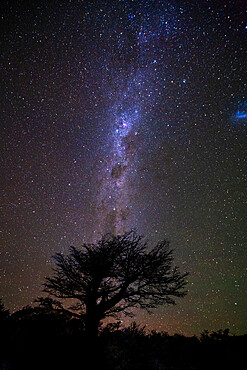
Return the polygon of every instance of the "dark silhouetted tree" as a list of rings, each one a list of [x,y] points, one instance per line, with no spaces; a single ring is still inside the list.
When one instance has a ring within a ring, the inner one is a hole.
[[[47,277],[44,286],[44,291],[56,299],[38,298],[40,304],[53,306],[57,310],[65,311],[72,316],[79,317],[84,320],[86,331],[90,338],[96,338],[98,334],[98,328],[101,320],[107,317],[116,317],[119,313],[132,314],[132,309],[136,307],[149,310],[160,305],[169,304],[175,304],[174,298],[183,297],[186,293],[184,289],[186,284],[185,278],[187,274],[181,274],[178,268],[174,266],[172,252],[167,241],[162,241],[151,249],[142,237],[132,231],[121,236],[107,235],[94,244],[84,244],[81,249],[70,247],[68,256],[58,252],[54,257],[56,264],[53,277]],[[73,306],[65,305],[65,301],[73,301]]]

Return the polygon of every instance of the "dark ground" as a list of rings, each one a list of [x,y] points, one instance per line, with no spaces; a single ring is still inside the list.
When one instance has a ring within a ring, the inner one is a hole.
[[[210,333],[206,331],[199,336],[187,337],[180,335],[171,336],[164,332],[160,333],[156,332],[146,333],[144,329],[134,323],[128,328],[119,329],[118,325],[111,325],[101,330],[98,340],[94,345],[89,343],[85,335],[83,325],[77,320],[69,320],[61,315],[35,313],[31,307],[9,315],[4,313],[0,319],[1,340],[0,355],[0,370],[6,370],[73,369],[107,369],[112,370],[131,369],[135,370],[154,369],[179,370],[196,369],[244,369],[245,359],[245,353],[247,346],[247,335],[239,336],[231,335],[228,329]]]

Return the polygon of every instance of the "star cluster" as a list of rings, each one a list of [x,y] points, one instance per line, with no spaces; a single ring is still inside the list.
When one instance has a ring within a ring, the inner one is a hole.
[[[244,317],[245,299],[244,285],[246,278],[244,239],[246,114],[245,69],[246,22],[244,1],[162,1],[156,0],[72,1],[9,2],[5,2],[1,12],[2,34],[1,83],[1,157],[2,177],[0,272],[1,270],[1,291],[6,307],[15,310],[30,303],[39,295],[44,278],[51,273],[52,255],[59,251],[65,251],[69,245],[81,246],[82,241],[94,241],[106,232],[120,232],[134,228],[153,242],[167,238],[175,249],[175,259],[180,268],[190,272],[187,296],[176,307],[156,309],[151,317],[139,311],[136,318],[148,328],[183,333],[188,335],[201,333],[204,329],[215,330],[228,327],[237,334],[246,332]]]

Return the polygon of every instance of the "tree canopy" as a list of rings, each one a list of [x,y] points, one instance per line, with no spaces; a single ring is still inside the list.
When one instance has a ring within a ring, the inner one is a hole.
[[[81,248],[70,247],[68,255],[57,253],[54,257],[56,264],[53,277],[47,277],[44,286],[44,292],[49,294],[51,298],[38,298],[41,305],[49,305],[57,310],[66,312],[72,316],[83,318],[87,329],[91,333],[97,334],[99,323],[102,319],[122,313],[129,315],[133,314],[133,309],[137,307],[148,310],[164,304],[175,304],[175,298],[182,297],[186,294],[185,288],[186,282],[185,278],[187,273],[181,274],[173,262],[173,252],[170,248],[169,242],[165,240],[157,243],[154,247],[150,247],[143,237],[133,231],[120,235],[114,235],[108,234],[96,243],[84,243]],[[65,301],[73,301],[72,306],[65,305]]]

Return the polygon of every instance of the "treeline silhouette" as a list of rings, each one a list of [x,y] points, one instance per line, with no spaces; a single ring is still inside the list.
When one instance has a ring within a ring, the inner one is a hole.
[[[119,369],[151,369],[181,370],[188,369],[239,369],[244,368],[245,358],[245,350],[247,342],[247,335],[237,336],[230,334],[228,329],[210,333],[206,330],[199,336],[187,337],[179,334],[171,335],[165,332],[155,332],[147,333],[144,327],[138,326],[135,322],[126,328],[121,327],[120,322],[112,323],[100,328],[97,342],[93,348],[88,348],[87,335],[83,321],[55,311],[48,311],[43,308],[27,306],[20,310],[11,314],[7,311],[1,301],[0,306],[0,330],[1,336],[0,359],[0,370],[24,369],[28,370],[51,369]]]

